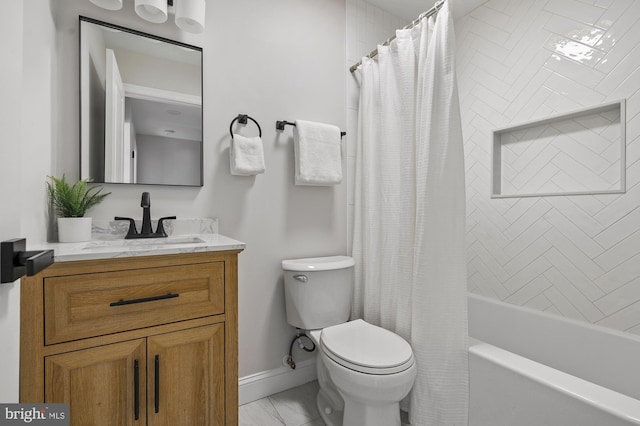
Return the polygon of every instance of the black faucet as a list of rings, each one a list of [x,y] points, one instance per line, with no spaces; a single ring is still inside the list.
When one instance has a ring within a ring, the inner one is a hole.
[[[150,207],[151,205],[150,200],[150,196],[149,192],[143,192],[142,194],[140,207],[144,208],[143,209],[143,214],[142,229],[140,233],[143,235],[152,234],[151,218]]]
[[[164,220],[176,219],[176,216],[164,217],[160,218],[155,232],[153,232],[151,223],[150,202],[150,196],[149,192],[143,192],[140,205],[143,209],[143,213],[142,228],[139,234],[137,230],[134,219],[125,217],[114,217],[114,220],[128,220],[130,224],[128,232],[125,239],[152,238],[158,238],[167,237],[163,224]]]

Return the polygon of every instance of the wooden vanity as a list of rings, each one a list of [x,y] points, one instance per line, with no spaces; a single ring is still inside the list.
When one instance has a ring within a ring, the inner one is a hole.
[[[70,403],[70,425],[160,425],[175,426],[238,425],[237,256],[241,249],[229,250],[58,262],[35,276],[22,278],[21,292],[20,402],[43,403]]]

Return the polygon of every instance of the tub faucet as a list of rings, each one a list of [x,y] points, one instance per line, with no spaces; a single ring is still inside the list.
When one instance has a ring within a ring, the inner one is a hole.
[[[176,219],[176,216],[163,217],[159,219],[156,231],[154,233],[151,225],[150,200],[150,196],[149,192],[143,192],[140,205],[143,209],[142,227],[140,232],[137,231],[134,219],[125,217],[115,217],[114,220],[126,220],[130,223],[128,232],[125,239],[152,238],[156,238],[167,237],[164,227],[163,222],[170,219]]]

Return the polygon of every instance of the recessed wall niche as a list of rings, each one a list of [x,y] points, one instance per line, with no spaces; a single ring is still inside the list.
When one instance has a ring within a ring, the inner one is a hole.
[[[625,138],[625,101],[622,100],[493,131],[492,181],[492,198],[618,193],[625,192],[626,163],[625,158],[626,143]]]

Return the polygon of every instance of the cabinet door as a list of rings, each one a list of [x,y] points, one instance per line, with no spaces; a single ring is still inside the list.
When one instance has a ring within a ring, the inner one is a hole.
[[[217,324],[149,337],[147,350],[148,360],[148,425],[153,426],[212,426],[225,425],[224,403],[224,325]]]
[[[45,357],[45,401],[53,403],[70,403],[70,426],[94,425],[99,426],[146,426],[146,339],[135,340]]]

